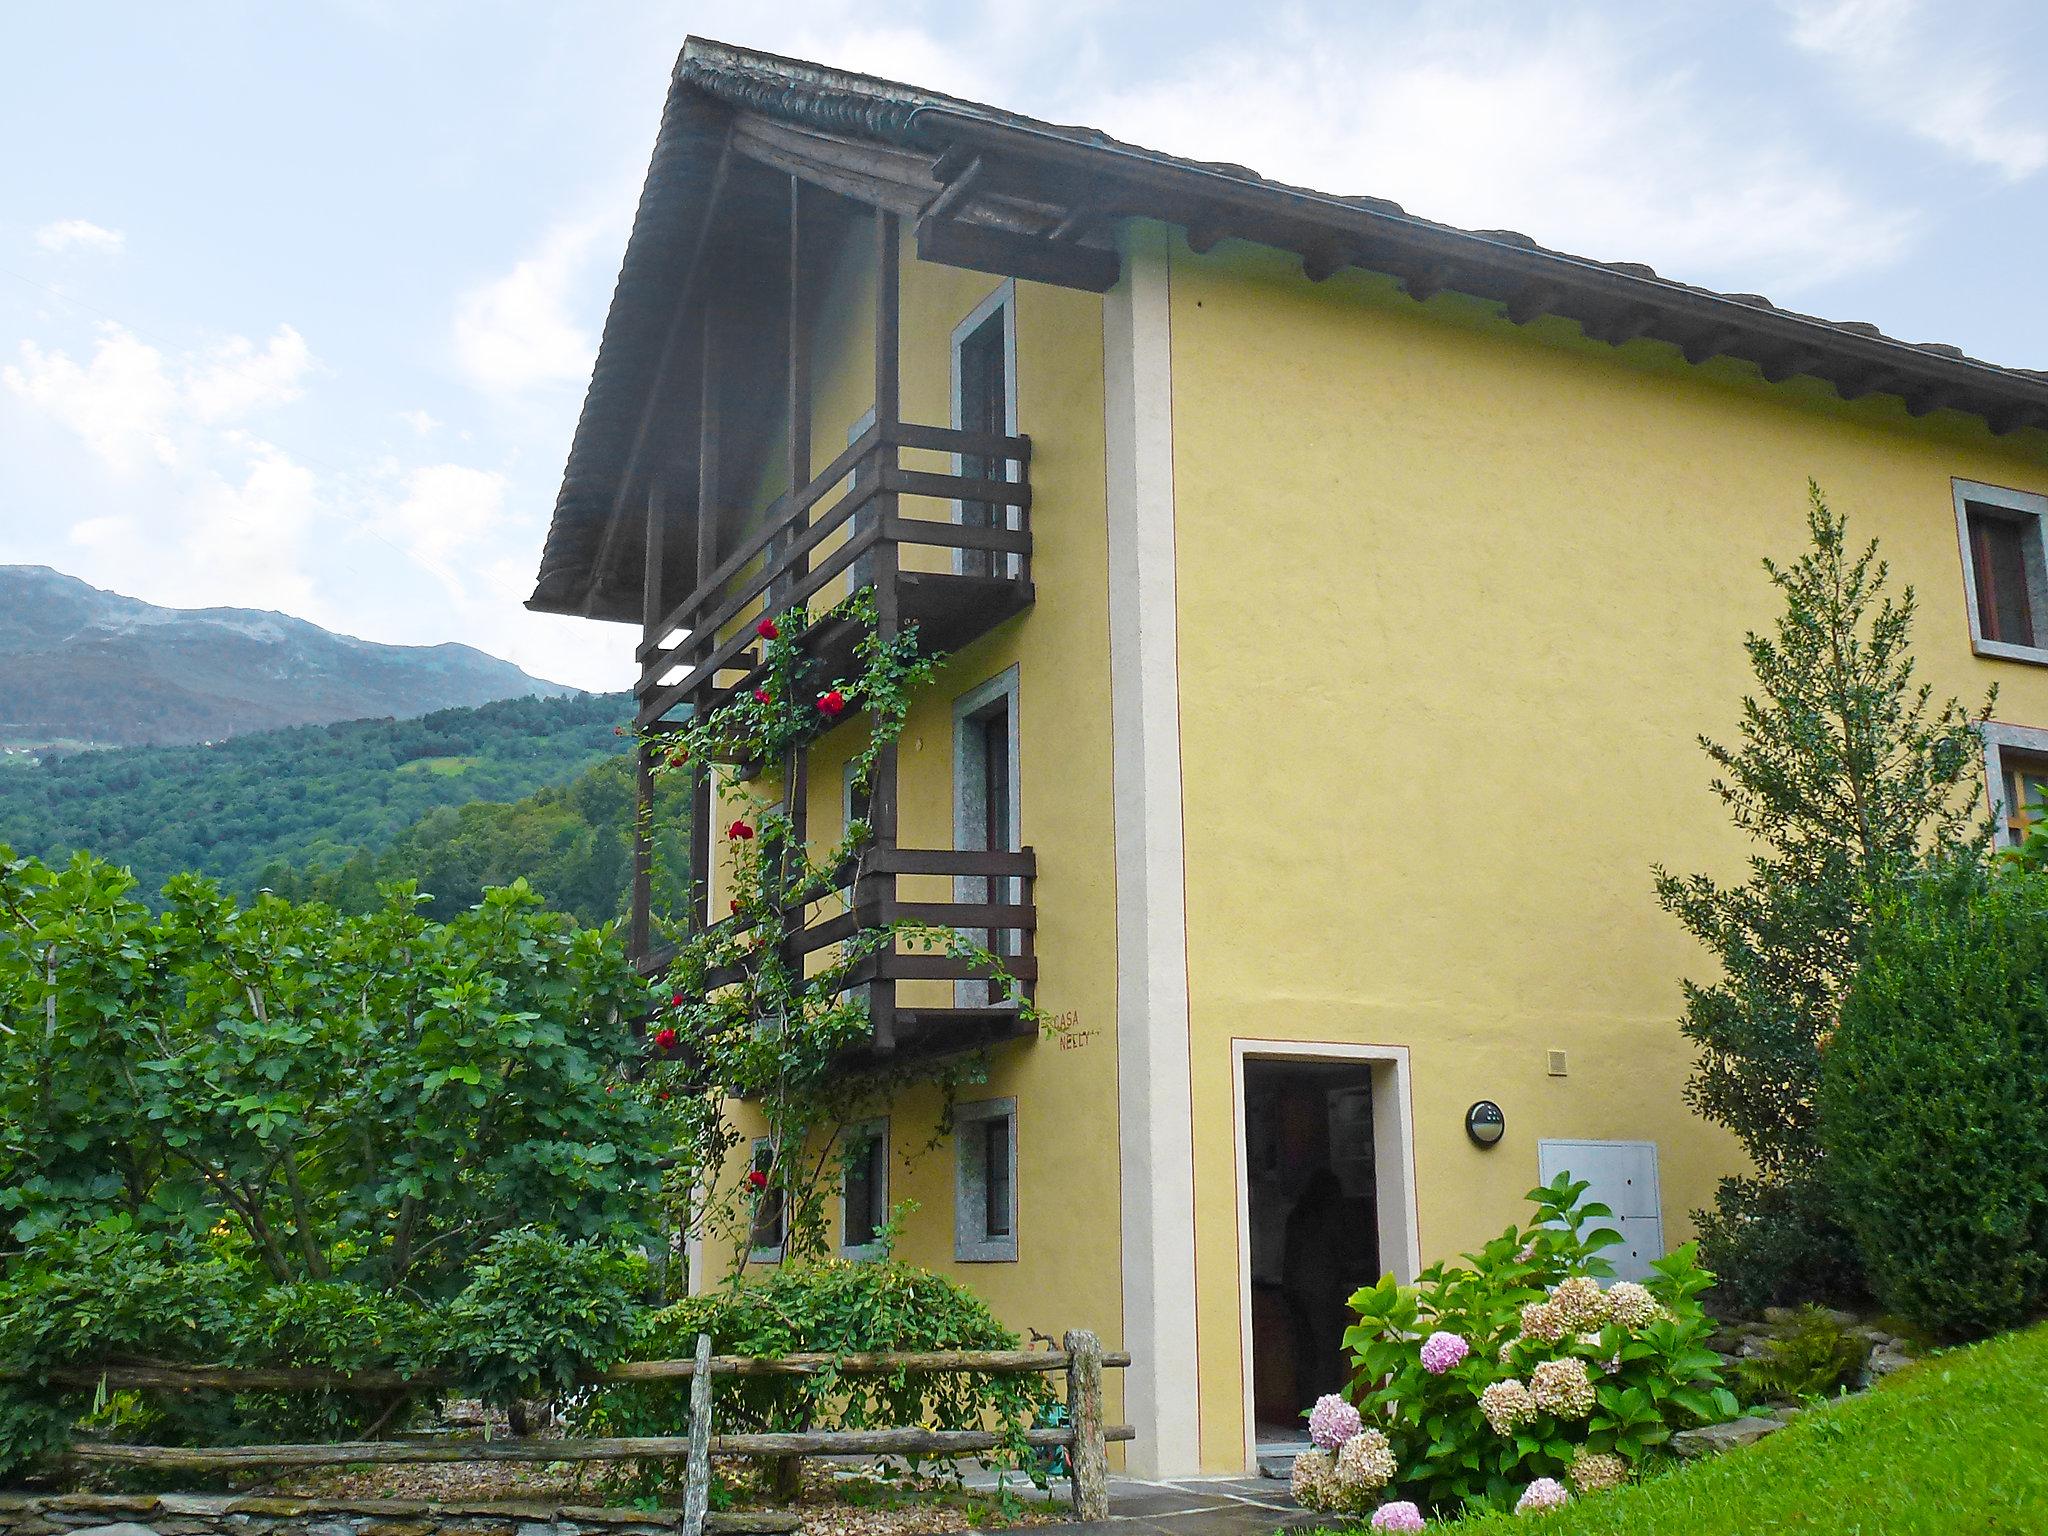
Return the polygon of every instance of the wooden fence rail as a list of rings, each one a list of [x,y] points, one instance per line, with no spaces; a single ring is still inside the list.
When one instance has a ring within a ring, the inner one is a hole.
[[[1065,1371],[1069,1424],[1025,1431],[1027,1446],[1067,1450],[1074,1508],[1083,1521],[1107,1517],[1107,1445],[1135,1437],[1131,1427],[1104,1423],[1102,1371],[1131,1364],[1128,1353],[1103,1351],[1092,1332],[1068,1332],[1057,1351],[944,1351],[754,1357],[712,1355],[709,1336],[700,1334],[694,1359],[631,1362],[578,1378],[585,1385],[612,1385],[686,1379],[691,1381],[688,1435],[575,1439],[431,1440],[405,1439],[297,1444],[177,1447],[78,1441],[69,1453],[75,1463],[179,1470],[464,1462],[578,1462],[669,1459],[686,1461],[685,1536],[703,1536],[711,1459],[721,1456],[771,1457],[790,1469],[799,1456],[967,1455],[999,1449],[1012,1441],[991,1431],[903,1428],[714,1434],[712,1385],[717,1377],[862,1376],[974,1372],[1000,1374]],[[334,1390],[387,1394],[449,1385],[440,1373],[180,1365],[154,1360],[56,1368],[42,1378],[62,1385],[112,1389],[266,1391]],[[0,1379],[21,1379],[28,1373],[0,1370]]]
[[[446,1373],[427,1371],[411,1374],[383,1367],[344,1372],[320,1368],[189,1365],[139,1359],[94,1365],[59,1366],[38,1374],[0,1367],[0,1380],[44,1379],[62,1386],[116,1390],[345,1391],[375,1395],[448,1387],[455,1383]],[[862,1353],[841,1356],[819,1353],[797,1353],[779,1357],[710,1356],[709,1373],[747,1377],[969,1373],[1007,1374],[1068,1371],[1073,1359],[1065,1350]],[[664,1359],[623,1363],[611,1369],[578,1376],[579,1385],[619,1385],[691,1378],[699,1368],[692,1359]],[[1132,1358],[1125,1352],[1104,1352],[1101,1363],[1106,1368],[1128,1368]]]

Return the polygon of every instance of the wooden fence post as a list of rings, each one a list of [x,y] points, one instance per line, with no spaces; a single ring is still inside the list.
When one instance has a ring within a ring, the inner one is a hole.
[[[1078,1520],[1101,1521],[1109,1516],[1107,1445],[1103,1401],[1103,1353],[1099,1339],[1092,1331],[1078,1330],[1066,1332],[1061,1345],[1070,1357],[1067,1392],[1068,1413],[1074,1439],[1069,1455],[1073,1506]]]
[[[684,1503],[683,1536],[703,1536],[708,1500],[712,1430],[712,1342],[708,1333],[699,1333],[696,1344],[693,1375],[691,1379],[689,1441]]]

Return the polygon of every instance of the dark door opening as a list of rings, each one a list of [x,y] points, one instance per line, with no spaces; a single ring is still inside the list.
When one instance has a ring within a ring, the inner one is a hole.
[[[1244,1065],[1246,1159],[1251,1283],[1253,1396],[1259,1441],[1299,1438],[1307,1430],[1302,1415],[1320,1395],[1340,1390],[1348,1373],[1341,1338],[1349,1322],[1348,1297],[1380,1274],[1370,1064],[1248,1059]]]

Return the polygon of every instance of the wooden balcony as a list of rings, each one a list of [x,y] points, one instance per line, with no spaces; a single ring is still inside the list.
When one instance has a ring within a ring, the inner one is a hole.
[[[638,725],[655,728],[682,705],[708,711],[757,685],[762,645],[753,628],[759,617],[799,606],[821,610],[859,587],[874,587],[878,611],[889,629],[915,625],[925,652],[954,651],[1022,611],[1032,603],[1029,439],[898,422],[867,430],[807,484],[773,503],[758,529],[720,561],[700,585],[649,630],[639,650]],[[848,669],[858,634],[849,622],[816,625],[806,638],[823,678]],[[922,462],[906,467],[906,452]]]
[[[1011,852],[880,848],[868,850],[806,904],[810,916],[788,944],[792,965],[820,956],[862,930],[910,920],[967,933],[996,955],[1027,1001],[1034,993],[1037,971],[1033,890],[1037,862],[1032,849]],[[896,947],[869,956],[852,968],[845,985],[866,990],[873,1019],[872,1041],[848,1058],[850,1068],[908,1057],[954,1054],[1033,1034],[1033,1025],[1012,1000],[990,997],[992,970],[951,954]],[[739,984],[752,966],[744,964],[713,973],[708,979],[713,987]],[[672,951],[656,951],[652,968],[665,964]],[[730,917],[710,931],[731,928],[740,920]]]

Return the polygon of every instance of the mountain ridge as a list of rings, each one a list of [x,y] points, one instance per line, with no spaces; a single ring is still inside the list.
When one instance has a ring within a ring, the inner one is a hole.
[[[355,719],[411,718],[450,707],[472,707],[506,698],[578,694],[581,690],[533,677],[512,663],[458,642],[403,647],[338,633],[286,613],[235,607],[171,609],[100,588],[47,566],[0,565],[0,747],[30,751],[65,747],[193,744],[258,731]]]

